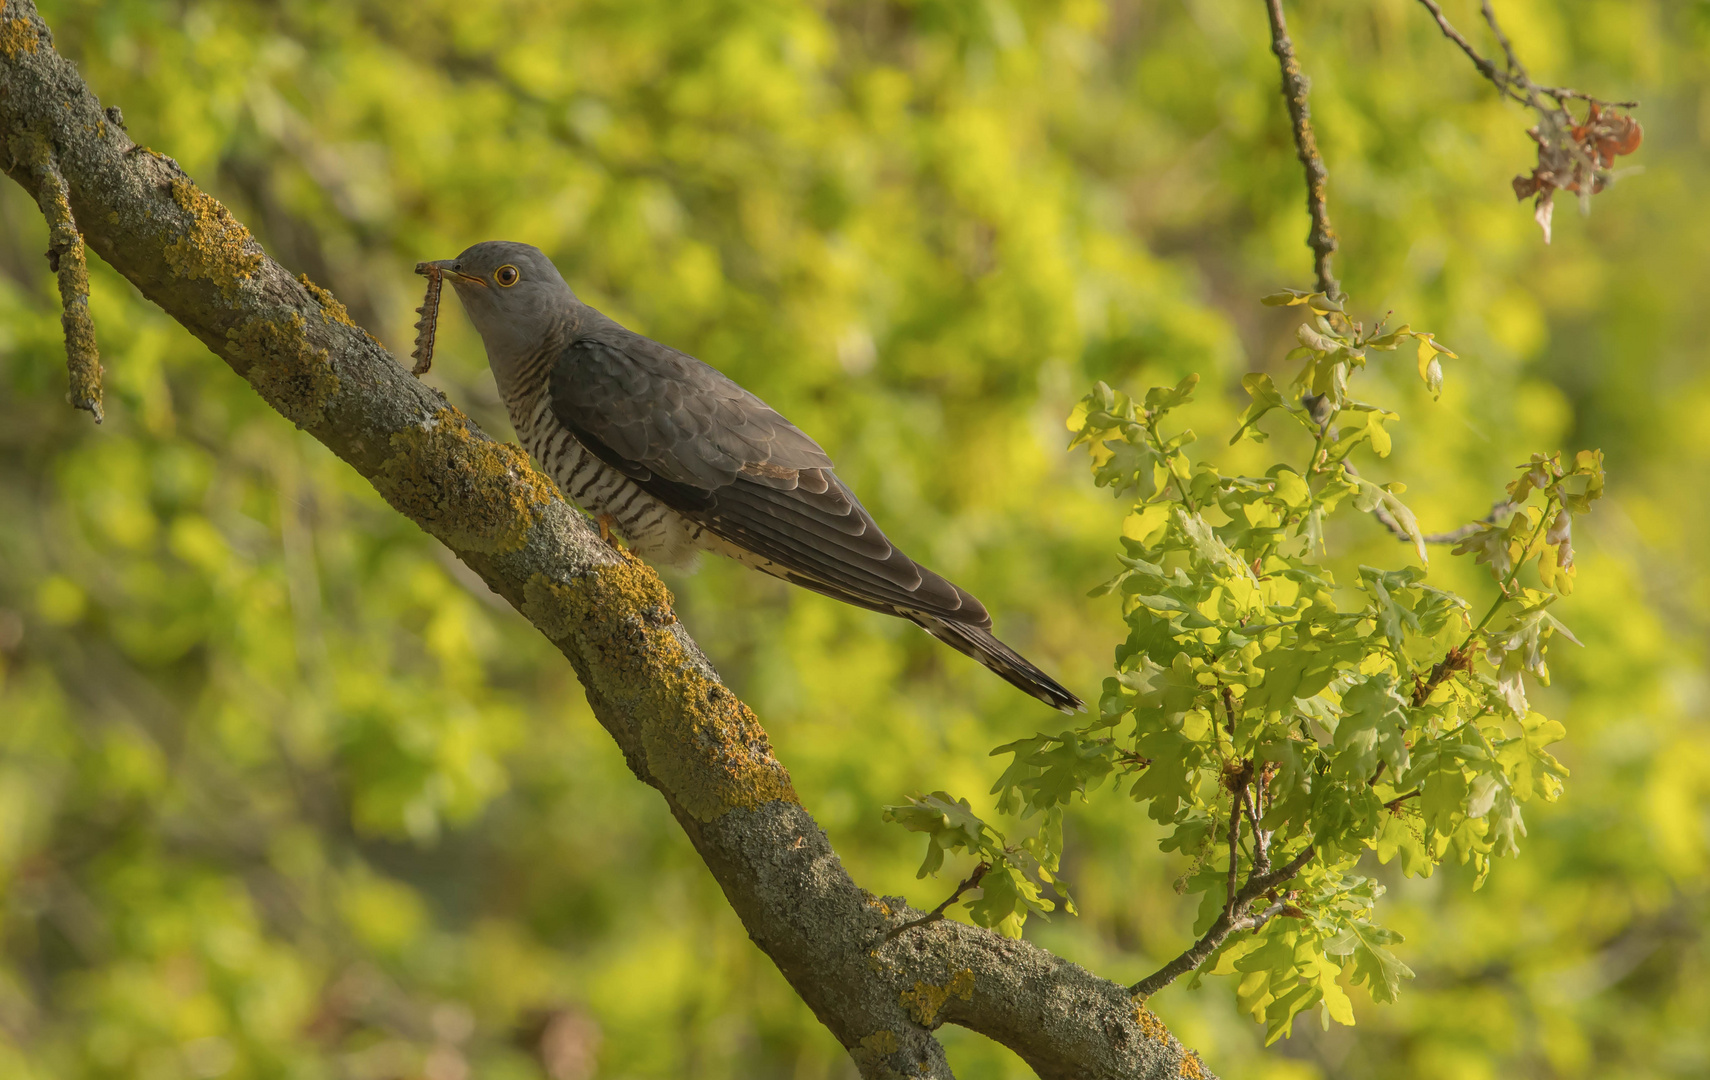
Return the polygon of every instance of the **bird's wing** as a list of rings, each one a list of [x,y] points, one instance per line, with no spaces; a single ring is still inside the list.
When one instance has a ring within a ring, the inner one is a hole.
[[[576,340],[551,367],[549,389],[553,414],[588,450],[674,510],[821,591],[863,606],[928,612],[960,622],[989,627],[990,617],[977,599],[940,576],[916,564],[887,539],[867,511],[835,475],[823,449],[769,406],[708,365],[615,325]]]

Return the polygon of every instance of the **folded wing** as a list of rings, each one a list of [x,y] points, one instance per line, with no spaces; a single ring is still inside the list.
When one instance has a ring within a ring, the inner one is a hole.
[[[992,623],[983,605],[970,594],[910,559],[887,539],[867,511],[835,475],[832,462],[819,445],[759,399],[705,363],[610,323],[584,335],[564,351],[549,374],[553,416],[590,451],[665,505],[735,545],[784,569],[793,580],[848,602],[895,613],[919,612],[987,629]]]

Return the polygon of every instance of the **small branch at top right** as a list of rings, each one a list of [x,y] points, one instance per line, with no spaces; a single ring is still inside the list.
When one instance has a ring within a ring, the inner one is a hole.
[[[1589,211],[1590,198],[1612,183],[1615,158],[1636,152],[1642,140],[1642,126],[1624,111],[1638,107],[1637,101],[1605,101],[1571,88],[1537,85],[1530,76],[1498,20],[1490,0],[1480,0],[1481,13],[1503,54],[1501,63],[1483,55],[1449,22],[1437,0],[1418,0],[1432,16],[1445,37],[1458,46],[1502,96],[1535,110],[1539,121],[1527,132],[1537,145],[1537,164],[1530,174],[1517,175],[1512,182],[1517,199],[1534,199],[1534,218],[1542,229],[1546,244],[1550,242],[1555,192],[1562,189],[1577,196],[1583,211]],[[1584,118],[1574,116],[1569,102],[1584,102]]]

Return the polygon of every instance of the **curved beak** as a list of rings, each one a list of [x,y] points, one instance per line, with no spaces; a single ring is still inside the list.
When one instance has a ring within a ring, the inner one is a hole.
[[[419,262],[415,268],[415,272],[425,276],[435,269],[445,276],[485,287],[487,283],[483,277],[464,273],[452,268],[456,260],[452,259]]]

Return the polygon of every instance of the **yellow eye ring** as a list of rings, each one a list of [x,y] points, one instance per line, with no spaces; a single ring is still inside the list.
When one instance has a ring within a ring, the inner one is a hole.
[[[515,266],[507,264],[498,268],[494,273],[494,280],[502,287],[512,287],[520,278],[520,274]]]

